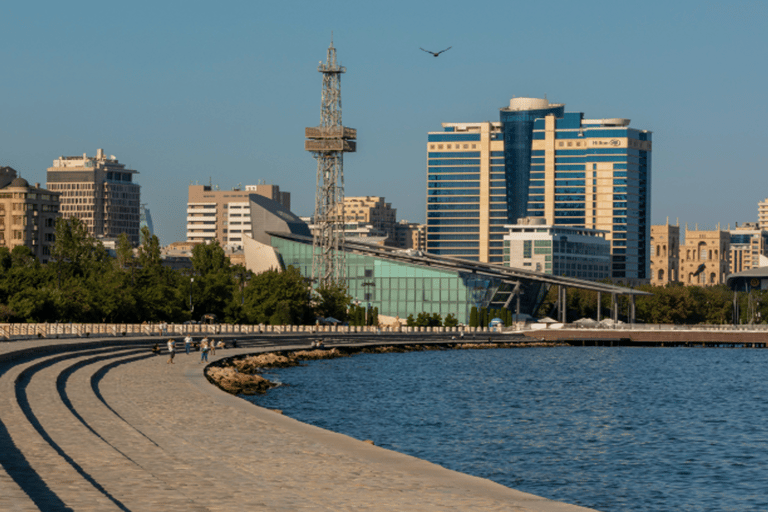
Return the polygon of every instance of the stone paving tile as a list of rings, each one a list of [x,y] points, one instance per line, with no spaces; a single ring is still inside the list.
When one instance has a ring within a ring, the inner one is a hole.
[[[17,459],[24,459],[11,461],[19,466],[27,465],[41,480],[34,488],[35,496],[26,495],[29,501],[18,503],[29,509],[35,510],[35,503],[40,503],[42,509],[59,510],[66,506],[74,510],[80,510],[95,506],[104,511],[119,510],[114,504],[91,486],[48,442],[29,420],[16,398],[17,379],[23,371],[31,372],[33,367],[46,359],[55,359],[60,356],[50,356],[25,363],[16,365],[5,372],[0,379],[0,396],[2,400],[0,419],[13,445],[19,452]],[[36,373],[32,373],[27,388],[32,385],[35,380]],[[51,403],[49,397],[42,396],[42,400],[47,403]]]
[[[33,374],[27,388],[31,408],[44,428],[46,439],[32,427],[14,397],[15,377],[35,362],[14,364],[0,379],[0,419],[34,471],[50,486],[52,500],[60,499],[74,510],[114,510],[118,508],[105,494],[118,499],[124,510],[261,510],[278,511],[311,510],[332,511],[389,510],[461,510],[571,512],[588,509],[555,502],[509,489],[493,482],[457,473],[418,459],[370,445],[339,434],[306,425],[227,394],[206,382],[198,353],[177,355],[174,365],[167,365],[165,355],[137,360],[124,350],[115,349],[115,359],[95,360],[93,353],[76,353]],[[11,488],[10,499],[0,492],[0,509],[36,510],[22,489]],[[66,374],[64,392],[79,417],[63,402],[55,381]],[[247,348],[219,351],[211,360],[257,350]],[[95,382],[106,406],[91,385]],[[0,344],[0,357],[9,347]],[[0,486],[8,480],[0,472]],[[51,442],[65,454],[56,453]]]

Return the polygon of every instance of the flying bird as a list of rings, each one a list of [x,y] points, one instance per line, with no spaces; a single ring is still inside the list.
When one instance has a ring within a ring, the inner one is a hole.
[[[431,54],[435,57],[437,57],[442,53],[450,49],[452,47],[449,47],[445,49],[438,52],[434,52],[420,48],[421,50]]]

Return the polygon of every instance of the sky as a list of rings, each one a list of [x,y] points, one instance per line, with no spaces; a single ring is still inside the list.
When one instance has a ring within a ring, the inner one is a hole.
[[[322,76],[317,70],[332,38],[339,62],[348,69],[341,78],[343,125],[357,129],[357,152],[343,157],[346,196],[381,195],[397,209],[397,219],[425,222],[427,132],[442,130],[441,122],[499,121],[499,111],[513,97],[544,97],[588,118],[630,118],[631,127],[653,131],[651,221],[707,229],[757,221],[757,203],[768,197],[768,154],[761,145],[768,130],[768,105],[762,95],[768,81],[768,2],[649,1],[639,2],[591,1],[399,1],[204,1],[59,2],[31,0],[0,5],[0,65],[0,166],[11,166],[30,182],[45,184],[46,170],[58,156],[95,155],[98,147],[133,169],[162,245],[185,240],[187,188],[190,184],[211,184],[223,190],[258,183],[274,184],[291,193],[292,211],[298,215],[313,214],[317,163],[303,148],[305,127],[319,125]],[[419,49],[440,50],[452,47],[436,59]]]

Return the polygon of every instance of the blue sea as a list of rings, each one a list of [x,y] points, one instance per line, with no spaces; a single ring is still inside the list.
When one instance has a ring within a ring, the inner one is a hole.
[[[768,511],[768,350],[753,349],[556,347],[540,348],[432,351],[389,354],[367,354],[310,363],[300,367],[269,371],[266,377],[284,384],[262,396],[248,397],[260,406],[279,409],[290,417],[420,458],[526,492],[603,511]]]

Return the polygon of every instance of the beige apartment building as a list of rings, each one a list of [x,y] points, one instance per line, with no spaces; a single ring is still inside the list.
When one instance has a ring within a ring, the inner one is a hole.
[[[15,246],[24,245],[28,247],[41,263],[45,263],[49,261],[55,240],[55,221],[59,211],[59,194],[42,188],[37,184],[31,187],[26,180],[17,176],[17,172],[9,167],[0,167],[0,247],[6,247],[12,250]]]
[[[759,267],[768,266],[768,231],[759,228],[759,223],[753,223],[743,223],[740,227],[737,223],[734,229],[729,231],[730,235],[730,272],[735,273],[744,271]]]
[[[764,230],[768,230],[768,198],[758,203],[758,229]]]
[[[679,281],[680,249],[680,230],[679,226],[667,224],[663,225],[655,225],[651,226],[651,238],[650,242],[651,256],[651,265],[652,269],[650,281],[652,285],[663,286],[670,283]]]
[[[140,185],[133,182],[134,176],[139,171],[128,169],[113,156],[106,157],[102,149],[98,149],[95,157],[89,157],[85,153],[81,156],[63,156],[53,161],[53,167],[47,168],[47,185],[48,189],[59,194],[61,203],[60,212],[64,218],[77,217],[86,225],[91,235],[95,237],[116,238],[122,233],[126,233],[132,244],[136,245],[140,244]]]
[[[343,202],[344,214],[344,223],[352,225],[370,225],[375,229],[385,233],[385,236],[393,240],[396,238],[395,227],[396,209],[391,208],[391,203],[387,203],[383,197],[375,196],[358,196],[356,197],[345,197]],[[334,214],[338,217],[338,210]]]
[[[244,234],[250,235],[253,227],[251,211],[251,198],[256,195],[268,198],[278,203],[287,210],[290,210],[290,193],[280,191],[279,186],[260,184],[246,186],[243,191],[238,187],[231,190],[218,190],[210,185],[190,185],[188,193],[187,218],[187,241],[197,243],[218,240],[223,247],[235,248],[244,246]]]

